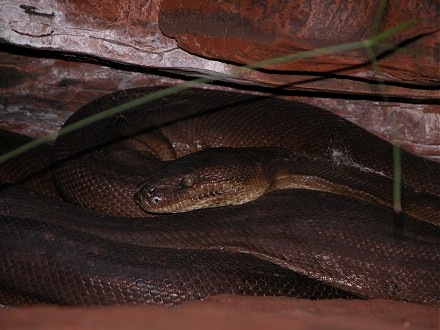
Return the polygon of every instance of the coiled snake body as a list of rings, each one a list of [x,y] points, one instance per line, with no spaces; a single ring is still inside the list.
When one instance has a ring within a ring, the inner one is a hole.
[[[402,214],[396,215],[392,210],[392,146],[344,120],[315,107],[269,98],[232,93],[192,89],[156,101],[59,138],[56,143],[51,168],[55,185],[63,198],[74,206],[14,187],[5,187],[0,192],[1,263],[6,266],[0,273],[0,302],[14,304],[38,302],[65,304],[110,304],[115,303],[172,304],[220,293],[287,295],[314,298],[341,297],[389,298],[422,303],[439,304],[438,264],[440,260],[439,237],[439,165],[402,151],[403,198]],[[112,94],[91,103],[73,115],[66,124],[143,95],[156,89],[133,89]],[[5,164],[2,173],[16,169],[16,165]]]

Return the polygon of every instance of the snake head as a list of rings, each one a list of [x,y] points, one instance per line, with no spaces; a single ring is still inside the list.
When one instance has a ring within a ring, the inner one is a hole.
[[[271,183],[263,165],[264,161],[252,148],[213,148],[203,150],[177,159],[167,164],[158,172],[151,176],[141,184],[139,190],[134,197],[135,202],[145,211],[149,213],[173,213],[184,212],[198,209],[242,204],[254,200],[270,189]]]

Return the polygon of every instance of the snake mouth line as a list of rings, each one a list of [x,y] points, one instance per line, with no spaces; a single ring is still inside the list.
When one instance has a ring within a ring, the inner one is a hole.
[[[211,191],[206,193],[205,193],[192,197],[192,200],[196,201],[200,200],[204,200],[220,196],[226,193],[223,191]]]
[[[227,201],[226,198],[219,198],[228,193],[228,191],[216,190],[212,190],[192,196],[191,195],[186,198],[181,196],[176,198],[172,204],[167,206],[162,206],[164,212],[168,212],[164,210],[171,210],[171,212],[183,212],[206,208],[221,206],[231,204],[230,201]]]
[[[164,196],[149,195],[145,195],[141,188],[134,196],[133,200],[141,209],[148,213],[171,213],[191,211],[202,208],[206,208],[211,205],[214,207],[229,204],[231,204],[224,199],[217,199],[231,191],[228,190],[214,190],[205,192],[192,196],[192,194],[185,195],[179,194],[168,196],[168,198],[164,198]]]

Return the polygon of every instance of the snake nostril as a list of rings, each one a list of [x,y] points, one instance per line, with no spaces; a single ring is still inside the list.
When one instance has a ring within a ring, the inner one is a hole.
[[[151,202],[155,204],[158,204],[161,200],[161,198],[156,196],[152,198],[151,197]]]
[[[146,189],[146,193],[148,197],[152,197],[156,189],[152,187],[150,187]]]

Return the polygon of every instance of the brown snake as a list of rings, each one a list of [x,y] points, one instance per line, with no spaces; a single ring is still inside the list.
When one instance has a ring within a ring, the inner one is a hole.
[[[424,303],[439,304],[438,264],[440,260],[439,237],[439,165],[402,151],[403,186],[402,215],[396,216],[392,211],[392,146],[349,122],[315,107],[279,100],[240,94],[192,89],[148,104],[59,138],[55,146],[52,172],[56,187],[66,201],[114,216],[105,216],[12,187],[6,187],[0,193],[1,262],[8,266],[0,272],[0,302],[15,304],[33,302],[68,304],[148,303],[173,304],[218,293],[271,294],[316,298],[340,297],[388,298]],[[89,104],[70,119],[68,123],[145,94],[155,89],[135,89],[112,94]],[[11,163],[0,174],[19,169]],[[156,215],[144,213],[139,206],[150,212],[167,214]],[[183,208],[196,211],[173,214]],[[30,179],[25,185],[35,186]],[[231,205],[219,208],[205,207]]]

